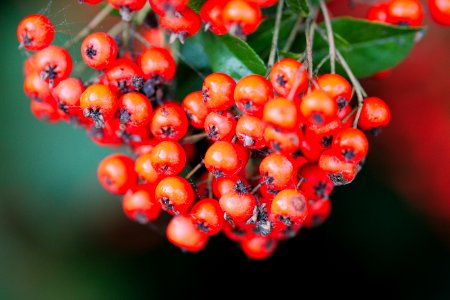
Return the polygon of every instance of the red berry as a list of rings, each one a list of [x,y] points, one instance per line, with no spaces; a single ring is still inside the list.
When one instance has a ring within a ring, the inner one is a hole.
[[[202,20],[205,24],[205,28],[218,35],[222,35],[227,33],[227,29],[224,24],[223,19],[222,13],[227,1],[217,0],[207,0],[202,6],[200,12],[200,16]]]
[[[370,8],[368,12],[367,19],[371,21],[374,21],[384,23],[388,23],[388,15],[387,11],[388,7],[388,3],[381,2],[371,7]]]
[[[265,128],[264,133],[264,139],[265,143],[272,151],[285,154],[290,155],[296,151],[300,145],[300,141],[301,131],[299,130],[281,130],[274,126],[270,125]]]
[[[204,127],[205,131],[208,135],[208,138],[214,141],[231,141],[236,132],[236,122],[233,113],[230,111],[219,111],[215,112],[210,112],[207,116],[204,123]]]
[[[301,63],[296,60],[289,58],[285,58],[275,63],[270,72],[270,81],[274,89],[280,96],[285,97],[292,97],[292,99],[298,99],[306,89],[308,86],[308,73],[305,67]],[[291,93],[292,88],[295,90]]]
[[[331,121],[337,115],[338,109],[338,105],[326,92],[319,90],[312,91],[302,98],[300,105],[300,112],[301,114],[309,124],[311,124],[319,126],[324,125]]]
[[[226,74],[222,73],[212,73],[205,78],[202,89],[203,100],[206,104],[207,108],[214,111],[222,110],[226,110],[231,107],[234,103],[234,99],[233,95],[236,84],[233,78]]]
[[[39,120],[45,122],[54,123],[60,120],[61,116],[57,109],[56,105],[53,104],[48,102],[39,102],[35,100],[32,100],[30,106],[31,111],[34,116]]]
[[[36,54],[36,68],[43,80],[49,83],[51,87],[56,86],[60,81],[65,79],[69,77],[72,69],[72,59],[68,51],[62,47],[56,46],[49,46]]]
[[[271,256],[275,251],[279,243],[275,240],[267,237],[259,236],[255,236],[248,238],[244,239],[241,243],[242,249],[246,256],[251,259],[256,260],[260,260],[265,259]]]
[[[243,112],[249,115],[261,116],[265,105],[269,100],[273,98],[273,90],[271,85],[269,81],[263,77],[259,75],[249,75],[244,77],[238,82],[234,91],[234,97],[237,107]]]
[[[238,153],[234,145],[229,142],[224,141],[216,142],[209,147],[205,155],[204,160],[205,166],[211,174],[212,173],[215,177],[227,176],[231,176],[237,173],[241,168],[242,159],[238,155]]]
[[[360,117],[358,121],[358,127],[364,130],[375,130],[375,132],[384,127],[390,122],[391,117],[391,113],[389,107],[386,102],[379,98],[375,97],[370,97],[365,99],[363,104]]]
[[[139,127],[146,126],[149,122],[151,118],[152,111],[152,107],[147,97],[140,93],[135,92],[131,92],[122,96],[119,100],[119,105],[118,109],[119,115],[119,120],[121,124],[131,127]]]
[[[151,155],[149,152],[138,157],[135,162],[135,170],[139,177],[143,179],[148,183],[156,183],[161,176],[158,173],[152,165],[151,162]]]
[[[24,92],[29,98],[38,102],[53,102],[54,100],[51,93],[51,90],[47,82],[42,79],[38,72],[32,72],[25,77],[24,84]]]
[[[247,2],[256,4],[257,5],[260,7],[269,7],[274,5],[279,1],[277,0],[247,0]]]
[[[196,92],[193,92],[187,95],[182,102],[182,106],[189,120],[191,125],[196,128],[204,128],[204,123],[206,118],[208,114],[208,110],[202,98],[202,94],[201,90]]]
[[[163,48],[155,48],[148,48],[142,55],[140,61],[140,65],[146,79],[151,79],[157,82],[166,82],[171,80],[174,78],[176,70],[176,64],[171,54],[167,49]]]
[[[356,163],[360,162],[366,155],[368,151],[369,147],[368,141],[366,136],[361,130],[353,128],[345,128],[338,133],[335,137],[333,141],[332,150],[339,154],[339,157],[347,162]]]
[[[194,220],[199,230],[205,232],[208,236],[212,236],[218,234],[222,230],[223,226],[223,212],[217,200],[209,198],[205,198],[197,202],[192,208],[190,213]]]
[[[238,36],[245,36],[250,34],[254,32],[258,27],[262,20],[262,15],[261,11],[259,7],[253,4],[246,1],[238,0],[232,0],[227,3],[223,9],[223,22],[229,33]]]
[[[294,181],[296,180],[297,171],[294,167],[292,161],[282,154],[272,153],[264,158],[261,162],[259,168],[260,175],[262,180],[267,184],[277,189],[281,189],[286,187]]]
[[[109,192],[115,194],[125,194],[127,191],[135,186],[137,179],[136,173],[134,171],[134,161],[129,157],[123,154],[112,154],[103,159],[100,163],[97,170],[98,178],[103,187]]]
[[[122,139],[117,135],[117,131],[119,131],[119,124],[116,120],[112,119],[105,122],[104,127],[102,128],[96,128],[94,124],[90,125],[87,129],[88,134],[92,141],[97,145],[102,146],[117,147],[123,145]],[[85,119],[78,120],[83,122]],[[90,120],[87,121],[90,123]]]
[[[428,0],[428,6],[430,13],[430,14],[433,19],[433,20],[442,25],[450,26],[450,1],[446,0]]]
[[[105,121],[111,119],[114,115],[116,111],[118,102],[115,94],[107,86],[100,84],[93,84],[86,89],[82,94],[80,98],[80,105],[83,112],[84,117],[91,119],[94,123],[95,127],[99,128],[103,128]]]
[[[328,173],[329,178],[333,181],[334,185],[337,186],[347,184],[351,182],[355,177],[357,173],[358,169],[357,165],[351,162],[348,162],[340,158],[336,153],[331,150],[326,150],[321,154],[319,161],[319,167],[323,170]]]
[[[197,226],[193,217],[189,215],[186,216],[180,215],[174,217],[169,223],[166,232],[168,240],[174,245],[183,249],[190,252],[197,252],[203,249],[206,245],[208,240],[208,236],[204,233],[199,230]]]
[[[317,200],[329,197],[334,187],[333,182],[329,178],[326,172],[319,168],[317,164],[307,164],[302,166],[299,170],[299,175],[304,179],[300,186],[300,189],[308,200]]]
[[[179,104],[174,102],[169,102],[158,107],[154,112],[152,120],[150,125],[151,131],[155,138],[159,140],[169,140],[178,141],[186,135],[188,128],[188,121],[187,117],[185,113]]]
[[[288,226],[295,224],[302,224],[306,218],[308,213],[307,206],[307,202],[305,197],[303,193],[294,189],[284,189],[276,195],[272,202],[271,209],[271,218],[284,224]]]
[[[352,87],[348,81],[343,77],[337,74],[326,74],[321,76],[317,79],[317,83],[320,89],[325,92],[337,103],[339,110],[340,110],[350,102],[352,95]]]
[[[146,2],[146,0],[107,0],[111,6],[112,5],[115,8],[120,10],[122,15],[124,14],[122,13],[129,13],[128,14],[134,11],[137,11],[143,8]]]
[[[230,221],[237,225],[242,225],[246,223],[252,217],[256,207],[257,203],[256,198],[252,194],[248,193],[240,193],[236,191],[233,191],[222,196],[219,201],[221,207],[225,214],[225,220]]]
[[[236,126],[236,135],[243,145],[245,147],[252,149],[259,149],[265,147],[266,144],[264,138],[264,131],[266,126],[264,122],[260,119],[256,117],[243,114],[239,119]]]
[[[313,228],[318,226],[324,223],[328,218],[331,212],[331,201],[328,199],[320,199],[317,201],[309,201],[308,204],[308,215],[303,224],[306,228]]]
[[[149,0],[150,5],[153,10],[158,14],[162,16],[166,15],[167,14],[173,14],[186,8],[188,4],[188,0]]]
[[[152,190],[142,188],[138,188],[125,194],[122,204],[124,212],[127,216],[129,218],[132,220],[142,224],[155,220],[161,213],[161,208],[160,204],[156,201]]]
[[[141,89],[143,84],[143,75],[140,69],[131,59],[125,58],[120,58],[110,65],[105,72],[106,81],[105,85],[107,84],[113,92],[123,94]]]
[[[102,32],[98,32],[88,35],[83,41],[81,47],[81,54],[84,62],[90,67],[94,69],[101,70],[106,68],[110,66],[115,60],[117,56],[118,52],[118,47],[115,41],[111,36],[106,33]]]
[[[57,102],[58,108],[61,112],[70,116],[78,117],[79,113],[81,112],[80,107],[80,98],[85,89],[84,85],[79,79],[75,78],[69,78],[62,81],[53,89],[52,93],[54,97]]]
[[[25,17],[19,24],[17,30],[17,37],[21,45],[26,49],[31,51],[35,51],[43,49],[47,47],[52,43],[54,36],[55,32],[54,27],[49,18],[43,15],[39,14],[35,14]]]
[[[178,11],[173,14],[167,14],[160,18],[160,23],[161,27],[168,30],[172,32],[173,36],[174,37],[179,39],[182,44],[187,38],[192,36],[196,34],[200,30],[201,26],[201,20],[199,16],[190,8],[186,7],[184,10]]]
[[[263,120],[268,123],[273,125],[281,129],[288,130],[295,130],[298,126],[298,122],[297,109],[295,103],[284,98],[280,97],[276,97],[265,104],[263,114]]]
[[[389,23],[398,24],[396,25],[421,26],[424,16],[423,8],[419,0],[392,0],[388,5],[387,9],[388,19]]]
[[[164,210],[173,215],[186,214],[189,210],[194,202],[195,196],[194,192],[189,182],[185,179],[181,177],[177,176],[171,176],[173,177],[168,177],[161,180],[156,187],[155,194],[156,199],[160,202],[163,209]]]
[[[162,141],[154,147],[151,153],[151,164],[158,174],[170,176],[177,175],[182,171],[185,166],[186,162],[186,155],[183,148],[179,143],[171,141]]]
[[[218,178],[214,177],[212,181],[212,187],[213,193],[215,197],[219,198],[226,194],[235,190],[235,187],[239,180],[244,186],[248,186],[248,182],[242,177],[235,175],[233,176],[223,176]]]

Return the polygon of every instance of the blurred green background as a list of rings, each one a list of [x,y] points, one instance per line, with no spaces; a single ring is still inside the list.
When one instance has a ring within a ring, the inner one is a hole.
[[[297,238],[280,244],[278,251],[267,261],[257,262],[247,260],[238,247],[221,236],[212,239],[206,249],[198,254],[185,254],[148,229],[128,221],[122,213],[118,197],[110,195],[102,190],[96,179],[97,163],[112,150],[95,146],[83,131],[64,124],[50,125],[36,121],[29,111],[29,102],[22,90],[22,66],[25,56],[17,48],[15,29],[21,18],[49,7],[48,14],[55,23],[60,38],[76,32],[97,12],[95,8],[79,7],[75,0],[53,2],[29,1],[2,2],[1,35],[2,40],[1,67],[2,104],[1,115],[0,287],[0,299],[54,299],[171,298],[177,296],[211,298],[220,295],[234,296],[238,287],[253,298],[270,290],[282,296],[286,293],[319,296],[325,295],[366,298],[450,299],[450,271],[448,221],[444,216],[434,223],[432,214],[421,212],[420,205],[413,205],[389,178],[395,166],[384,163],[383,157],[388,151],[392,136],[382,134],[369,156],[368,164],[353,184],[337,189],[333,196],[333,212],[329,221],[319,229],[302,231]],[[383,83],[367,82],[370,90],[379,92]],[[394,146],[397,152],[408,151],[407,146],[399,142]],[[444,176],[448,175],[447,165],[443,164]],[[418,181],[410,185],[425,184]]]

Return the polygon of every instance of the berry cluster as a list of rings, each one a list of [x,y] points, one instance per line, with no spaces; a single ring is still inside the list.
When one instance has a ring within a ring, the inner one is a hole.
[[[85,37],[81,44],[81,54],[85,65],[98,72],[94,79],[86,82],[72,76],[72,58],[64,47],[52,45],[55,30],[50,20],[42,15],[31,15],[21,21],[16,32],[21,46],[30,51],[38,51],[26,60],[24,66],[26,95],[31,98],[31,110],[37,118],[51,122],[64,121],[74,123],[85,129],[96,144],[113,147],[127,145],[133,154],[114,154],[103,159],[98,168],[98,180],[107,191],[123,196],[123,210],[130,219],[144,224],[155,221],[164,212],[173,217],[168,224],[166,230],[168,240],[182,249],[194,252],[203,249],[210,237],[222,232],[231,240],[239,242],[247,256],[254,259],[264,259],[274,252],[279,241],[294,237],[302,227],[309,228],[324,223],[331,211],[330,195],[335,186],[351,183],[360,170],[370,147],[365,131],[376,135],[391,119],[389,106],[381,98],[352,99],[356,86],[337,74],[331,73],[318,76],[309,73],[306,64],[290,58],[279,59],[271,68],[267,77],[254,74],[235,80],[227,74],[216,72],[204,78],[202,89],[186,95],[181,103],[167,99],[164,87],[175,77],[177,66],[170,48],[166,46],[154,14],[143,36],[153,44],[138,55],[125,50],[115,37],[103,32],[94,32]],[[181,41],[197,32],[203,22],[206,28],[217,34],[231,33],[242,37],[253,32],[261,21],[261,8],[276,4],[277,0],[227,1],[208,0],[203,4],[199,17],[188,5],[188,0],[149,0],[151,7],[159,16],[159,24]],[[393,0],[386,9],[388,16],[383,20],[378,7],[372,8],[369,19],[419,26],[422,18],[421,6],[416,6],[420,13],[406,15],[395,8],[398,3],[417,2],[413,0]],[[145,0],[109,0],[110,5],[120,10],[124,22],[133,17],[133,13],[145,7]],[[101,1],[83,0],[90,5]]]

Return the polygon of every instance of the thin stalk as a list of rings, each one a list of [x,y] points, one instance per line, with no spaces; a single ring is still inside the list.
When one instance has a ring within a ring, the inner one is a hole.
[[[314,34],[314,26],[312,18],[308,18],[306,22],[305,34],[306,40],[306,52],[308,68],[308,74],[309,78],[308,83],[308,91],[312,90],[311,89],[311,85],[313,76],[313,61],[312,50],[313,44],[312,46]]]
[[[301,29],[302,25],[303,17],[301,16],[300,15],[297,19],[295,24],[289,35],[285,45],[283,49],[284,52],[289,52],[294,42],[298,32]]]
[[[335,74],[336,70],[336,62],[335,64],[336,58],[336,50],[333,31],[329,14],[329,12],[324,1],[323,0],[319,0],[320,8],[322,12],[324,18],[325,26],[326,24],[327,37],[329,45],[329,53],[330,59],[331,73]]]
[[[204,133],[200,133],[188,136],[184,138],[179,142],[183,144],[195,143],[207,137],[208,135],[207,133],[203,132]]]
[[[279,0],[278,3],[276,15],[275,25],[274,30],[272,41],[271,49],[267,66],[269,70],[273,65],[275,61],[275,57],[277,50],[279,33],[280,27],[283,8],[284,2],[284,0]]]
[[[188,174],[187,173],[186,179],[190,179],[203,165],[203,162],[198,163]]]
[[[109,4],[103,8],[80,32],[78,32],[74,38],[69,40],[64,44],[64,48],[69,48],[71,47],[78,42],[83,38],[86,36],[93,30],[111,13],[114,8],[110,5]]]

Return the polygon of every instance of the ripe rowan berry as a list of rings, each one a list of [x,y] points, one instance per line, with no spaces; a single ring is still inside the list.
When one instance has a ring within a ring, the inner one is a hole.
[[[240,175],[245,176],[245,171],[250,155],[249,150],[240,144],[240,143],[236,141],[231,145],[233,145],[236,151],[237,155],[239,159],[240,166],[239,167],[238,172],[240,172]]]
[[[344,160],[348,162],[357,163],[361,161],[366,155],[368,151],[369,146],[367,138],[361,130],[353,128],[345,128],[338,133],[335,137],[333,141],[332,150],[338,153],[339,157]]]
[[[347,184],[351,182],[355,177],[357,173],[357,165],[354,163],[345,161],[345,160],[340,158],[337,154],[331,150],[325,150],[320,157],[318,164],[321,169],[328,173],[329,178],[332,180],[334,185],[337,186]]]
[[[92,141],[96,144],[100,146],[104,146],[117,147],[123,145],[122,139],[117,135],[117,131],[119,131],[119,123],[114,120],[109,120],[105,122],[105,123],[103,128],[96,128],[94,124],[90,125],[87,129],[88,134]],[[84,118],[79,121],[83,122]]]
[[[215,111],[222,110],[226,110],[231,107],[234,103],[234,91],[236,84],[233,78],[226,74],[222,73],[212,73],[205,78],[203,84],[202,90],[203,100],[209,110]]]
[[[320,90],[314,90],[304,96],[301,101],[300,106],[300,113],[306,120],[309,124],[318,125],[324,125],[332,120],[331,119],[337,115],[338,108],[338,104],[325,92]]]
[[[166,232],[168,240],[173,244],[178,247],[186,251],[193,252],[197,252],[201,250],[206,246],[208,239],[208,235],[200,231],[197,226],[193,217],[189,215],[184,216],[182,215],[178,215],[171,219],[168,225]]]
[[[146,0],[107,0],[111,6],[112,5],[115,8],[119,10],[121,16],[124,21],[129,22],[131,21],[131,13],[137,11],[141,10],[144,6],[146,2]]]
[[[181,107],[178,103],[173,102],[169,102],[158,107],[154,112],[150,125],[151,131],[155,138],[159,140],[171,140],[178,141],[186,135],[188,128],[188,120],[186,115]]]
[[[213,111],[208,114],[205,120],[204,125],[204,131],[208,134],[208,138],[214,141],[231,141],[236,132],[236,122],[233,113],[230,111]]]
[[[368,12],[367,19],[370,21],[374,21],[384,23],[389,23],[388,20],[388,15],[387,11],[388,7],[388,3],[381,2],[371,7],[370,8]]]
[[[143,85],[143,75],[140,69],[131,59],[125,58],[120,58],[114,61],[106,70],[105,73],[106,84],[110,87],[112,91],[116,93],[120,93],[124,94],[132,91],[136,91],[142,89]]]
[[[80,98],[85,89],[84,85],[79,79],[75,78],[69,78],[62,81],[53,89],[52,94],[57,103],[58,109],[63,113],[72,116],[78,116],[81,111],[80,108]]]
[[[261,116],[266,103],[273,98],[273,89],[269,81],[263,77],[259,75],[248,75],[239,80],[235,88],[234,92],[234,96],[235,102],[238,108],[244,113],[248,115],[257,116]]]
[[[308,200],[314,200],[314,201],[325,198],[328,198],[332,191],[334,187],[333,183],[328,177],[327,173],[320,168],[315,164],[310,163],[305,165],[304,165],[299,169],[298,173],[303,180],[300,186],[300,189]]]
[[[94,123],[95,127],[100,128],[104,127],[105,121],[111,119],[114,115],[116,111],[118,103],[116,95],[107,86],[100,84],[93,84],[86,89],[82,94],[80,98],[80,105],[83,112],[84,117],[91,119]]]
[[[72,69],[72,59],[70,55],[67,50],[61,47],[57,46],[49,46],[36,54],[36,68],[43,80],[49,83],[50,87],[56,86],[60,81],[69,77]]]
[[[173,215],[184,214],[188,212],[192,205],[195,199],[195,194],[189,182],[185,179],[181,177],[177,176],[170,176],[172,177],[167,177],[161,180],[156,187],[155,194],[156,199],[161,203],[162,209]]]
[[[160,18],[160,23],[161,27],[168,30],[172,33],[171,37],[171,41],[173,41],[178,38],[182,44],[187,38],[192,36],[196,34],[200,30],[201,26],[201,20],[199,16],[190,8],[187,7],[182,10],[176,12],[173,14],[167,14]]]
[[[245,239],[241,242],[241,246],[244,253],[248,258],[255,260],[261,260],[266,259],[272,255],[275,251],[278,245],[277,241],[271,238],[260,236],[253,236]]]
[[[83,41],[81,47],[81,52],[82,58],[86,65],[94,69],[98,70],[102,70],[110,66],[115,60],[118,54],[118,47],[113,37],[108,34],[104,32],[98,32],[88,35]]]
[[[296,180],[297,171],[294,167],[293,162],[289,158],[284,155],[276,153],[272,153],[264,158],[261,162],[259,168],[260,175],[262,180],[267,184],[277,189],[281,189],[286,187],[294,181]]]
[[[186,155],[183,147],[179,143],[172,141],[162,141],[154,147],[151,153],[151,164],[158,174],[170,176],[176,175],[182,171],[185,166],[186,162]]]
[[[223,35],[227,33],[227,29],[224,24],[222,15],[223,9],[227,3],[227,1],[217,0],[207,0],[202,6],[200,10],[200,16],[202,20],[205,25],[205,30],[209,30],[217,35]]]
[[[285,154],[290,155],[296,151],[300,145],[300,141],[301,131],[299,130],[281,130],[274,126],[269,125],[265,128],[264,133],[264,139],[265,143],[272,151]]]
[[[293,189],[284,189],[276,195],[272,202],[270,211],[272,219],[280,222],[290,227],[293,224],[302,224],[306,218],[308,213],[307,202],[304,194],[300,191]]]
[[[264,138],[264,132],[266,125],[262,120],[256,117],[248,115],[242,115],[239,119],[236,125],[236,135],[243,145],[245,147],[252,149],[260,149],[266,146]]]
[[[149,0],[150,5],[153,10],[159,15],[164,16],[168,14],[173,14],[182,10],[186,8],[188,4],[188,0]]]
[[[154,191],[148,189],[142,188],[138,188],[135,190],[131,190],[126,193],[123,199],[122,205],[124,212],[128,218],[141,224],[145,224],[156,219],[161,213],[161,206],[154,196]]]
[[[298,115],[296,106],[294,102],[290,101],[285,98],[280,97],[276,97],[265,104],[263,114],[263,120],[268,123],[273,125],[281,129],[288,130],[295,130],[298,126]]]
[[[39,102],[35,100],[32,100],[30,106],[31,111],[34,116],[39,120],[44,122],[53,123],[57,122],[61,119],[61,115],[58,113],[56,105],[52,103],[48,102]]]
[[[141,154],[136,160],[135,163],[135,170],[139,177],[143,179],[148,183],[156,183],[161,177],[161,175],[156,171],[151,162],[151,153]]]
[[[340,110],[350,102],[352,95],[352,87],[348,81],[343,77],[337,74],[324,74],[317,79],[317,83],[320,89],[325,92],[337,103],[339,110]]]
[[[149,100],[141,93],[133,92],[125,94],[119,99],[118,114],[119,112],[119,120],[121,124],[131,127],[139,127],[146,126],[149,122],[151,118],[152,111],[152,107]]]
[[[232,143],[224,141],[218,141],[211,145],[206,152],[204,159],[205,166],[211,174],[212,173],[215,177],[227,176],[231,176],[236,174],[241,168],[242,159],[238,155],[238,153],[235,147]]]
[[[256,198],[252,194],[248,193],[240,193],[236,191],[231,191],[220,198],[219,202],[220,206],[225,214],[225,220],[231,222],[236,225],[242,225],[251,219],[254,213],[257,202]]]
[[[33,72],[25,77],[24,84],[24,91],[27,97],[38,102],[52,102],[53,98],[51,92],[51,90],[47,82],[42,79],[38,72]]]
[[[247,2],[256,4],[257,5],[260,7],[269,7],[274,5],[279,1],[277,0],[247,0]]]
[[[299,62],[293,59],[289,58],[285,58],[275,63],[270,72],[270,81],[274,89],[280,96],[285,97],[289,97],[292,93],[293,99],[298,99],[306,89],[308,86],[308,73],[305,67]],[[294,91],[291,92],[292,88]]]
[[[132,188],[136,185],[137,177],[134,171],[134,161],[129,157],[123,154],[112,154],[103,159],[99,164],[97,172],[98,178],[102,186],[109,192],[115,194],[125,194],[128,190]]]
[[[23,47],[28,50],[32,51],[36,51],[41,50],[47,47],[52,43],[54,36],[55,32],[54,27],[49,18],[43,15],[39,14],[33,14],[22,19],[17,28],[17,37],[19,41],[20,45],[19,47]]]
[[[140,62],[140,66],[144,75],[145,79],[150,79],[156,83],[156,84],[160,84],[164,82],[167,82],[173,79],[176,71],[176,64],[171,54],[167,49],[163,48],[159,48],[153,47],[145,50],[141,57]]]
[[[262,20],[262,14],[260,8],[252,3],[246,1],[238,0],[230,0],[225,6],[222,11],[224,24],[230,34],[235,35],[239,37],[243,37],[252,33],[257,29]]]
[[[429,7],[430,14],[434,21],[442,25],[450,26],[450,2],[447,0],[428,0],[428,9]]]
[[[387,9],[388,19],[389,23],[400,25],[417,26],[421,26],[424,16],[423,8],[421,4],[418,0],[392,0],[388,5]]]
[[[235,187],[240,180],[240,186],[248,187],[248,184],[247,180],[243,177],[236,175],[232,176],[227,176],[217,177],[219,178],[214,177],[212,181],[212,190],[215,197],[219,198],[224,195],[235,190]]]
[[[182,106],[189,120],[191,125],[196,128],[204,128],[204,123],[206,118],[208,114],[208,110],[202,98],[202,91],[196,91],[198,92],[193,92],[189,94],[184,98],[182,102]]]
[[[304,227],[309,228],[313,228],[318,226],[324,223],[328,218],[331,212],[331,207],[332,207],[330,199],[320,199],[316,201],[308,201],[308,214],[303,224]]]
[[[382,127],[385,127],[390,121],[391,117],[391,113],[389,107],[386,102],[379,98],[375,97],[370,97],[365,99],[363,104],[360,117],[358,121],[358,127],[364,130],[372,130],[373,133],[378,133]]]
[[[197,202],[191,209],[190,214],[193,218],[199,230],[205,232],[208,236],[212,236],[218,234],[222,230],[224,221],[223,216],[223,212],[217,200],[209,198],[204,198]]]

